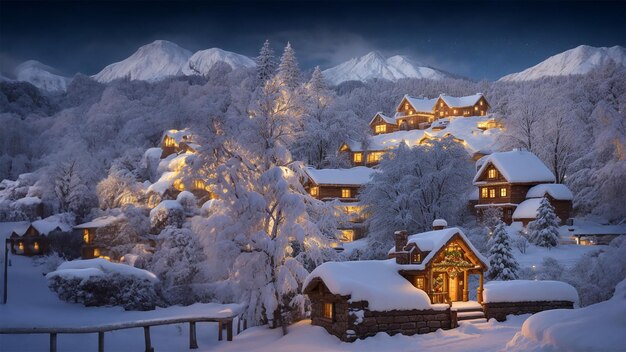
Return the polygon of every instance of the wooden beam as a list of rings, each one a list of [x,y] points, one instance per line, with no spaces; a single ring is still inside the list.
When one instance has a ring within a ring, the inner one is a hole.
[[[196,335],[196,323],[194,322],[190,322],[189,325],[189,348],[192,349],[197,349],[198,347]]]
[[[104,333],[105,332],[102,331],[98,332],[98,352],[104,352]]]
[[[50,352],[56,352],[57,350],[57,333],[50,333]]]
[[[153,349],[151,345],[150,330],[150,326],[143,326],[144,330],[145,348],[145,352],[153,352]]]
[[[477,295],[477,299],[478,303],[482,304],[483,300],[483,290],[484,280],[484,276],[483,272],[479,272],[479,285]]]
[[[222,341],[223,339],[223,334],[222,330],[223,330],[222,322],[220,321],[218,321],[218,341]]]
[[[469,300],[468,281],[468,272],[466,269],[464,272],[464,276],[463,295],[463,301],[467,302]]]
[[[228,319],[226,323],[227,337],[227,341],[232,341],[233,337],[233,321],[232,319]]]

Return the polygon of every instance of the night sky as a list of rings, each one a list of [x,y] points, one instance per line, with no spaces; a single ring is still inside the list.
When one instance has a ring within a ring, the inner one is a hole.
[[[567,2],[563,1],[420,2],[298,1],[285,2],[239,1],[205,3],[184,1],[168,2],[122,1],[100,2],[9,2],[2,0],[0,4],[0,71],[6,74],[11,72],[15,65],[28,59],[35,59],[58,69],[67,76],[79,72],[93,75],[108,64],[127,58],[140,46],[158,39],[170,40],[192,51],[215,47],[255,57],[264,40],[268,38],[279,55],[288,39],[296,51],[302,67],[307,69],[317,65],[326,68],[376,49],[387,55],[404,54],[426,64],[474,79],[496,79],[506,74],[523,70],[550,56],[582,44],[597,46],[626,46],[626,1]]]

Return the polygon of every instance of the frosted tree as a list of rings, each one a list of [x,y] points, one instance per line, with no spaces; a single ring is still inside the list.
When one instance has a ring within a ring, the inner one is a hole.
[[[506,230],[506,224],[500,220],[489,242],[489,265],[490,267],[487,276],[492,280],[514,280],[518,278],[519,265],[513,255],[510,240]]]
[[[263,45],[258,56],[255,61],[256,65],[257,81],[262,85],[269,79],[276,74],[277,65],[273,50],[270,46],[269,40],[266,40]]]
[[[58,201],[60,212],[71,211],[77,215],[79,219],[82,219],[94,204],[94,199],[93,195],[81,177],[79,165],[76,161],[70,161],[60,165],[57,169],[54,178],[54,193]]]
[[[545,196],[541,201],[538,211],[536,220],[529,224],[529,233],[530,241],[538,246],[550,248],[558,245],[559,235],[558,228],[559,228],[557,215],[554,212],[554,208]]]
[[[288,42],[281,57],[281,59],[277,71],[277,77],[281,85],[285,86],[291,89],[294,89],[300,84],[301,74],[296,57],[295,52],[292,48],[289,42]]]
[[[178,228],[168,226],[161,231],[157,238],[157,244],[156,249],[152,258],[148,265],[148,269],[159,277],[163,286],[164,295],[170,304],[189,304],[193,303],[194,297],[191,285],[196,282],[200,271],[199,267],[205,259],[204,253],[195,233],[186,228]]]

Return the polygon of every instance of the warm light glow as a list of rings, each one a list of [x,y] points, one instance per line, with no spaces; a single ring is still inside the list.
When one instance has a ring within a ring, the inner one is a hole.
[[[34,249],[37,253],[40,249],[40,247],[38,242],[35,242],[34,245]]]
[[[193,187],[194,185],[194,189],[199,190],[205,190],[205,184],[203,180],[202,180],[196,179],[198,180],[194,180]]]
[[[358,163],[362,162],[362,153],[354,153],[353,157],[353,161],[356,163]]]
[[[323,317],[328,319],[332,319],[333,317],[333,304],[331,303],[324,303],[323,312]]]
[[[346,242],[352,242],[354,239],[355,234],[354,230],[350,229],[343,229],[345,230],[341,230],[341,234],[340,241],[345,243]]]
[[[490,188],[492,189],[489,189],[489,198],[495,198],[496,196],[496,192],[494,188]]]
[[[440,111],[439,114],[440,116],[444,116],[444,112],[442,111]]]
[[[351,196],[351,190],[349,189],[345,189],[345,188],[341,190],[341,197],[344,198],[350,198]]]
[[[98,248],[94,248],[93,253],[94,257],[100,257],[100,249]]]
[[[484,188],[481,188],[481,198],[487,198],[488,196],[488,189],[486,187],[482,187]]]
[[[413,110],[409,110],[408,115],[413,115],[414,111],[413,113]]]
[[[384,153],[385,152],[370,152],[367,156],[368,163],[371,163],[380,161]]]
[[[316,186],[310,188],[310,195],[316,197],[314,196],[318,196],[319,192],[319,188]]]
[[[482,100],[479,102],[480,106],[483,106],[483,101]]]
[[[378,133],[382,133],[386,132],[386,125],[382,124],[384,125],[376,125],[375,128],[375,132]]]
[[[24,246],[23,242],[19,242],[18,245],[18,249],[23,252],[24,250]]]
[[[164,146],[167,147],[174,147],[176,146],[176,142],[175,141],[172,137],[168,136],[165,136],[164,141]]]
[[[488,171],[488,178],[493,179],[497,177],[497,171],[493,168]]]
[[[83,229],[83,239],[85,244],[89,244],[90,243],[89,238],[89,234],[88,229]]]
[[[453,114],[457,114],[457,110],[455,108],[453,112],[455,113]]]
[[[181,179],[178,179],[174,181],[174,188],[179,191],[184,191],[185,189],[185,187]]]
[[[349,150],[349,148],[347,144],[343,144],[340,149],[340,151],[345,151]]]
[[[478,111],[478,107],[476,105],[474,108],[475,111]]]
[[[415,287],[419,289],[424,290],[425,288],[425,279],[422,277],[416,277],[415,280]]]
[[[500,191],[500,196],[502,197],[506,197],[507,195],[507,189],[505,188],[501,188]]]

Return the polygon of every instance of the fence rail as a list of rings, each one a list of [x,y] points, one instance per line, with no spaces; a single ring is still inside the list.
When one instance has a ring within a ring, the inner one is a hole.
[[[237,333],[241,333],[241,318],[237,315],[225,317],[205,317],[183,318],[153,319],[122,323],[109,324],[97,326],[77,327],[58,327],[60,328],[48,327],[18,328],[0,328],[0,334],[50,334],[50,352],[57,352],[57,334],[73,334],[98,333],[98,352],[104,352],[104,333],[117,330],[136,328],[144,328],[145,352],[154,352],[151,341],[150,327],[185,323],[189,323],[189,349],[198,349],[196,334],[196,323],[205,322],[218,322],[218,340],[223,340],[223,330],[226,329],[227,341],[232,341],[233,337],[233,321],[237,317]],[[243,325],[244,330],[248,327],[244,320]]]

